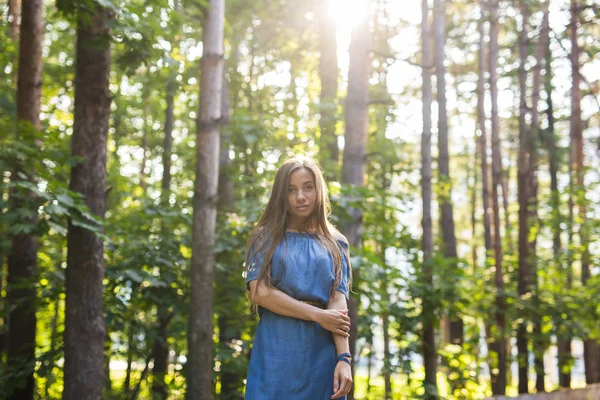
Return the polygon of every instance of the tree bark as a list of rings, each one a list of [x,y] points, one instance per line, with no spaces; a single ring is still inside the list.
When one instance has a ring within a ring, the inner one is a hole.
[[[337,110],[338,71],[336,29],[335,25],[330,22],[328,16],[328,7],[329,3],[325,1],[320,1],[318,12],[320,19],[319,49],[320,53],[319,70],[319,76],[321,84],[321,88],[319,104],[319,109],[320,117],[319,121],[320,135],[320,141],[319,150],[321,163],[328,181],[334,180],[338,180],[339,169],[338,165],[339,157],[338,141],[336,132]]]
[[[527,76],[525,65],[528,54],[527,48],[528,44],[527,33],[528,10],[524,0],[519,0],[519,8],[521,19],[521,25],[519,33],[519,54],[520,58],[519,71],[520,104],[519,117],[519,142],[518,175],[519,223],[519,251],[518,262],[519,266],[518,283],[518,293],[520,297],[520,301],[525,302],[532,290],[532,256],[529,238],[531,225],[530,214],[531,203],[535,194],[535,184],[533,170],[534,163],[533,142],[532,134],[526,123],[526,116],[528,109],[526,98],[526,84]],[[529,322],[529,313],[521,312],[522,321],[519,325],[517,333],[518,363],[519,378],[518,393],[528,393],[528,347],[527,326]]]
[[[389,309],[391,300],[388,290],[388,274],[385,265],[385,244],[381,243],[379,247],[379,258],[384,261],[384,269],[381,273],[381,299],[383,308],[381,317],[382,321],[383,339],[383,343],[384,347],[383,352],[383,369],[382,369],[384,381],[384,400],[392,400],[392,368],[390,346],[390,335],[389,328],[390,316]],[[380,188],[385,191],[389,190],[389,185],[384,185]],[[388,203],[385,197],[383,199],[384,204]],[[382,231],[382,238],[384,234]]]
[[[471,213],[470,217],[471,227],[471,247],[472,269],[474,273],[478,266],[477,243],[477,198],[478,198],[477,194],[479,177],[477,171],[479,159],[480,147],[476,145],[475,149],[475,153],[473,157],[472,163],[469,167],[467,181],[469,182],[471,194]]]
[[[113,395],[113,391],[111,378],[110,371],[111,353],[111,349],[112,343],[108,327],[107,327],[104,344],[104,374],[105,372],[104,381],[104,386],[103,391],[105,396],[109,398]]]
[[[531,174],[535,174],[537,167],[536,144],[539,140],[540,133],[539,114],[538,110],[539,108],[540,92],[542,80],[542,66],[549,36],[549,1],[545,1],[543,8],[543,19],[540,33],[539,40],[536,46],[536,64],[533,73],[532,102],[531,129],[532,140],[534,144],[532,151],[532,169]],[[534,293],[533,298],[535,309],[533,316],[534,328],[533,327],[534,337],[533,343],[534,353],[534,362],[536,374],[536,389],[537,393],[545,392],[545,374],[543,357],[546,349],[542,331],[542,317],[540,313],[539,281],[537,263],[533,261],[532,266],[532,273]],[[533,198],[533,203],[530,207],[530,211],[537,224],[537,199]],[[537,234],[534,237],[534,242],[531,246],[532,253],[535,254],[535,245]],[[537,189],[537,182],[534,187]]]
[[[166,310],[161,310],[157,328],[157,335],[153,345],[152,355],[151,357],[154,361],[153,369],[152,372],[154,376],[152,387],[153,399],[167,400],[168,396],[167,386],[165,380],[168,368],[168,363],[169,347],[167,342],[168,338],[168,325],[173,315],[173,313]]]
[[[7,301],[9,305],[7,358],[8,370],[19,376],[15,379],[11,399],[34,399],[34,380],[36,333],[36,287],[33,281],[36,277],[38,240],[34,228],[32,233],[18,233],[11,235],[11,246],[7,260]],[[17,132],[20,140],[31,146],[36,146],[37,132],[40,128],[40,113],[43,28],[43,2],[39,0],[33,0],[22,3],[21,16],[18,75],[17,80]],[[37,225],[37,197],[32,193],[15,187],[10,193],[10,207],[14,209],[22,208],[28,210],[33,216],[25,219],[28,224]],[[20,180],[35,181],[35,177],[29,167],[17,161],[11,175],[11,180],[15,183]],[[16,18],[16,10],[12,9],[13,17]]]
[[[391,368],[390,340],[389,329],[389,315],[385,311],[383,315],[382,314],[384,349],[384,359],[383,357],[384,365],[383,371],[384,379],[384,396],[385,400],[391,400],[392,398]]]
[[[219,204],[222,211],[232,211],[235,203],[233,182],[231,180],[231,160],[229,154],[229,148],[231,136],[230,132],[227,130],[223,134],[223,139],[220,146],[219,167],[219,181],[218,190]],[[229,84],[227,75],[224,70],[223,77],[223,84],[221,106],[222,118],[221,123],[222,125],[229,124],[230,120]]]
[[[342,183],[363,187],[365,182],[367,135],[368,123],[369,77],[371,58],[370,54],[371,40],[371,34],[369,30],[368,21],[364,20],[353,30],[349,49],[350,59],[348,78],[348,90],[345,108],[345,145],[343,155]],[[360,246],[362,235],[362,211],[353,208],[350,212],[352,219],[351,223],[346,225],[344,233],[351,245]]]
[[[457,250],[451,193],[452,189],[452,180],[450,176],[449,165],[448,134],[448,124],[446,98],[446,83],[445,76],[446,70],[444,65],[445,57],[444,51],[446,38],[445,27],[445,6],[443,0],[434,0],[434,27],[435,47],[434,55],[437,89],[436,94],[438,106],[438,149],[439,157],[438,161],[440,193],[440,211],[441,219],[440,223],[443,241],[443,252],[451,264],[453,269],[457,269]],[[450,329],[450,342],[461,345],[463,341],[463,323],[459,315],[449,315]]]
[[[74,166],[71,171],[70,190],[82,194],[86,205],[98,218],[103,219],[106,207],[106,159],[108,128],[110,112],[109,77],[110,67],[110,33],[109,22],[113,15],[110,11],[94,3],[89,11],[80,11],[78,17],[76,53],[74,126],[71,146],[73,156],[82,158],[82,162]],[[103,312],[103,293],[104,263],[103,240],[96,233],[69,221],[67,240],[68,246],[67,259],[64,346],[65,359],[63,400],[101,399],[104,380],[104,366],[103,361],[106,330]]]
[[[508,183],[510,176],[510,172],[511,164],[509,159],[506,168],[506,170],[502,172],[501,177],[502,201],[505,229],[505,242],[507,246],[507,254],[514,254],[513,235],[513,229],[512,225],[510,221],[509,206],[509,192]],[[501,152],[501,148],[497,149]]]
[[[429,11],[428,0],[422,0],[422,25],[421,30],[422,52],[422,74],[423,98],[422,102],[423,124],[423,129],[421,145],[421,186],[423,206],[422,228],[423,232],[422,242],[423,258],[423,284],[431,290],[433,286],[433,241],[431,209],[432,193],[431,126],[431,104],[432,100],[431,83],[431,70],[432,64],[431,53]],[[425,392],[427,398],[435,398],[437,394],[436,374],[437,368],[437,356],[435,344],[434,317],[434,305],[429,296],[424,296],[422,303],[422,314],[423,338],[422,347],[425,372]]]
[[[162,195],[162,200],[165,205],[169,204],[170,189],[171,181],[171,162],[173,139],[172,133],[174,122],[174,101],[176,86],[177,86],[176,82],[173,78],[169,78],[167,85],[166,107],[165,114],[165,128],[163,146],[163,154],[162,158],[163,166],[163,174],[161,183]]]
[[[550,201],[552,209],[553,254],[555,265],[561,269],[560,276],[565,278],[567,291],[571,289],[572,278],[570,264],[565,267],[562,257],[561,228],[562,217],[560,207],[560,194],[558,186],[558,181],[559,159],[557,154],[555,130],[555,121],[552,95],[553,91],[552,81],[552,54],[550,48],[550,41],[546,41],[545,64],[546,73],[544,77],[544,84],[546,93],[548,129],[545,137],[548,154],[549,164],[551,197]],[[572,338],[568,328],[561,320],[555,322],[557,338],[558,366],[559,385],[563,388],[570,388],[571,384],[571,374],[569,364],[572,358],[571,345]]]
[[[511,164],[509,160],[505,169],[505,171],[502,171],[501,179],[502,199],[503,212],[504,216],[505,230],[505,240],[507,247],[507,254],[514,254],[513,235],[513,229],[512,225],[510,221],[509,206],[509,191],[508,184],[510,177],[510,172]],[[498,150],[501,152],[501,149]]]
[[[131,387],[131,374],[135,348],[134,347],[134,328],[132,322],[129,326],[127,340],[127,348],[126,369],[126,373],[123,385],[123,390],[128,397]]]
[[[166,336],[166,330],[170,321],[173,316],[173,312],[169,312],[165,314],[162,314],[162,318],[159,319],[157,328],[155,329],[159,332],[152,345],[152,351],[146,356],[144,369],[142,370],[140,378],[138,382],[130,393],[128,393],[127,400],[136,400],[139,394],[142,382],[146,379],[147,374],[149,370],[149,364],[153,359],[155,364],[157,360],[153,358],[155,354],[160,354],[161,352],[168,351],[168,347],[164,343],[160,343]],[[162,365],[158,367],[165,370],[167,365]],[[160,356],[165,360],[168,358],[163,355]]]
[[[574,163],[573,167],[576,179],[575,201],[578,206],[578,215],[580,223],[579,234],[581,253],[581,277],[582,285],[586,287],[588,279],[591,277],[590,264],[589,237],[589,229],[587,219],[587,206],[585,196],[585,171],[583,145],[583,123],[581,117],[581,90],[580,55],[581,49],[578,43],[579,14],[581,6],[578,0],[571,0],[571,21],[570,26],[572,78],[571,105],[572,105],[570,125],[571,145],[574,152]],[[600,382],[600,352],[597,340],[584,337],[584,359],[586,383],[590,384]]]
[[[9,33],[11,38],[14,40],[18,39],[19,31],[19,12],[20,0],[8,0],[8,13],[10,25]]]
[[[486,119],[484,104],[485,100],[485,75],[486,71],[485,48],[485,39],[484,26],[486,18],[484,5],[486,0],[482,0],[480,8],[481,10],[481,15],[479,23],[479,33],[480,41],[478,67],[479,76],[477,90],[478,95],[477,102],[477,124],[480,130],[479,147],[479,152],[481,155],[482,192],[483,208],[484,241],[486,252],[486,257],[492,250],[490,206],[489,201],[490,197],[489,190],[488,155]],[[494,0],[490,0],[490,5],[493,1]]]
[[[342,183],[359,187],[363,187],[365,183],[367,134],[368,124],[369,76],[371,64],[371,47],[372,39],[369,24],[369,19],[365,17],[352,31],[349,52],[348,90],[345,107],[345,145],[343,154]],[[347,238],[351,246],[360,247],[362,243],[362,235],[363,215],[361,209],[349,209],[351,220],[341,225],[342,231]],[[349,342],[350,351],[355,362],[357,357],[356,350],[356,342],[358,331],[358,301],[352,294],[348,303],[351,326]],[[354,384],[348,396],[349,400],[354,400]],[[354,280],[359,281],[358,276],[355,272]]]
[[[504,395],[506,390],[507,378],[506,325],[505,319],[506,309],[504,291],[503,260],[502,239],[500,229],[500,217],[499,190],[502,186],[502,170],[500,144],[500,126],[498,110],[497,68],[498,60],[498,8],[499,0],[490,0],[489,4],[490,14],[490,79],[489,79],[491,99],[492,162],[492,191],[493,223],[494,233],[493,238],[496,294],[495,299],[495,318],[497,331],[494,340],[493,350],[497,355],[497,363],[498,373],[492,376],[493,384],[492,383],[493,393],[497,395]],[[503,196],[506,197],[506,191]]]
[[[169,310],[162,303],[158,307],[158,317],[159,323],[157,333],[157,338],[154,345],[153,355],[154,363],[152,370],[153,377],[152,386],[152,390],[154,398],[161,399],[168,399],[168,389],[165,380],[169,365],[168,358],[169,354],[168,339],[168,326]],[[161,197],[162,207],[166,209],[170,208],[169,198],[171,193],[170,189],[171,183],[171,160],[173,139],[172,134],[174,122],[174,101],[177,84],[174,75],[170,73],[167,78],[166,93],[166,100],[165,121],[162,162],[163,164],[163,172],[161,184]],[[169,234],[167,227],[163,223],[161,235],[164,241]]]
[[[49,396],[49,391],[51,386],[56,382],[56,378],[53,372],[55,365],[55,360],[54,353],[57,352],[58,332],[58,323],[60,312],[60,306],[61,302],[60,295],[57,295],[54,304],[54,313],[51,322],[50,331],[50,349],[49,351],[51,355],[47,368],[50,373],[45,383],[45,389],[44,387],[45,396]]]
[[[567,286],[569,290],[572,286],[573,280],[573,255],[576,250],[574,239],[574,202],[575,192],[574,161],[575,157],[574,155],[575,151],[574,147],[572,131],[573,127],[573,121],[571,121],[570,143],[569,156],[569,191],[568,206],[567,237],[568,242],[567,245],[567,263],[566,267],[567,279]],[[571,350],[569,346],[569,352]]]
[[[188,370],[186,399],[209,400],[212,396],[212,383],[211,378],[213,367],[212,349],[213,343],[213,302],[214,254],[220,142],[219,125],[222,115],[221,109],[224,60],[223,55],[224,18],[225,4],[224,0],[210,0],[208,9],[205,13],[203,32],[204,50],[201,63],[200,100],[196,147],[196,176],[193,205],[194,209],[192,241],[193,247],[191,275],[191,291],[190,312],[188,328]]]
[[[221,221],[226,220],[228,213],[233,211],[235,204],[233,183],[231,179],[232,170],[231,160],[229,155],[230,129],[223,129],[219,163],[218,211],[221,215],[217,216]],[[222,306],[218,314],[219,342],[221,349],[226,351],[230,349],[229,345],[233,342],[241,339],[242,334],[237,309],[226,306]],[[245,289],[238,283],[237,265],[231,261],[233,255],[230,251],[222,255],[221,261],[229,268],[225,271],[217,271],[217,281],[218,279],[216,298],[223,295],[233,296],[237,298],[243,298]],[[221,390],[220,397],[224,400],[240,400],[244,397],[241,395],[244,376],[240,375],[240,370],[235,368],[235,360],[221,360]],[[228,124],[230,119],[229,86],[226,74],[224,74],[223,81],[222,104],[222,124]],[[232,285],[235,289],[232,294]]]
[[[372,390],[371,379],[371,374],[373,362],[373,348],[372,343],[368,343],[368,348],[367,369],[367,380],[366,384],[367,386],[366,393],[367,391],[367,396],[369,396]]]
[[[18,38],[19,28],[18,18],[20,9],[18,0],[8,0],[8,18],[9,24],[8,37],[12,43],[16,44]],[[6,355],[8,346],[9,314],[3,314],[0,320],[0,359]],[[3,277],[8,275],[7,267],[8,257],[8,251],[0,251],[0,273]],[[14,67],[18,65],[18,55],[13,54],[12,59],[13,70],[10,79],[15,85],[16,90],[17,72]],[[0,279],[0,293],[7,293],[7,283],[5,279]],[[0,308],[7,309],[8,296],[0,296]],[[3,175],[3,171],[0,169],[0,175]],[[3,197],[5,193],[0,193]],[[15,131],[17,126],[15,123]]]
[[[140,185],[145,193],[146,192],[147,186],[147,175],[146,171],[148,147],[148,140],[150,125],[147,120],[151,118],[150,98],[151,94],[147,92],[146,96],[143,114],[144,118],[143,125],[142,141],[141,145],[142,153],[142,159],[140,164],[140,168],[139,177]]]

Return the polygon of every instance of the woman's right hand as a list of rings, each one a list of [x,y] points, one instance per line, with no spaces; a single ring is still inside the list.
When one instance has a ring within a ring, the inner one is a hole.
[[[348,310],[327,309],[323,309],[317,316],[316,322],[320,324],[323,328],[328,330],[335,334],[346,337],[349,337],[350,325],[351,327],[350,319],[348,315]]]

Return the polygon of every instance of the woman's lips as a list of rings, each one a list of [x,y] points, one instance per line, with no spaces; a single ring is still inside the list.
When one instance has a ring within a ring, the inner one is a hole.
[[[302,211],[303,211],[309,208],[309,206],[308,205],[305,205],[301,206],[297,206],[296,209]]]

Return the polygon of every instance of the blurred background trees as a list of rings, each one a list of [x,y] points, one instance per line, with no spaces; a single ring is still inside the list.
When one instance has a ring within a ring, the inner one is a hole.
[[[215,0],[9,0],[0,7],[0,293],[0,397],[9,399],[62,398],[146,399],[191,398],[242,399],[256,318],[249,310],[242,274],[245,242],[267,199],[276,168],[287,156],[309,153],[324,167],[334,205],[333,221],[350,239],[354,279],[351,301],[355,383],[351,399],[449,398],[468,399],[498,394],[533,393],[600,382],[599,168],[600,164],[600,7],[591,0],[448,1],[340,0],[225,1],[223,22],[210,32]]]

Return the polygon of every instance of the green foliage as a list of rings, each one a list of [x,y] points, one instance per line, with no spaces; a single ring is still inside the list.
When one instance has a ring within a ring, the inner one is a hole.
[[[0,182],[0,189],[10,192],[10,207],[0,218],[9,228],[8,235],[31,234],[41,236],[51,231],[60,235],[66,235],[67,222],[84,227],[101,235],[102,221],[90,212],[81,195],[70,191],[62,178],[63,168],[79,161],[72,158],[56,139],[57,135],[49,132],[34,138],[35,132],[25,125],[17,138],[6,137],[1,141],[0,168],[8,170],[10,166],[19,165],[19,170],[14,177],[14,170],[9,183]],[[31,209],[37,209],[38,213],[34,215]]]
[[[193,184],[195,177],[200,61],[206,0],[61,0],[46,4],[41,131],[16,123],[17,42],[10,37],[6,18],[0,19],[0,256],[5,261],[13,234],[33,233],[39,238],[38,271],[35,281],[38,295],[36,366],[36,396],[56,400],[62,394],[62,374],[66,237],[69,222],[95,231],[105,242],[104,308],[107,325],[106,356],[112,363],[106,399],[126,398],[140,381],[140,398],[152,398],[153,373],[139,379],[155,343],[165,341],[170,351],[167,385],[171,398],[182,398],[185,386],[191,240]],[[484,333],[497,340],[498,330],[490,317],[496,313],[493,254],[471,253],[482,248],[481,209],[480,165],[471,166],[475,147],[470,129],[475,105],[476,63],[478,4],[461,0],[447,5],[447,36],[449,115],[451,134],[451,181],[434,180],[436,202],[452,193],[459,255],[455,260],[443,256],[443,242],[435,242],[432,285],[424,284],[420,226],[419,141],[410,122],[399,117],[421,100],[420,81],[403,81],[400,93],[390,93],[391,81],[409,69],[399,57],[418,65],[418,49],[392,47],[395,37],[407,39],[420,28],[406,19],[388,19],[386,2],[379,2],[372,26],[374,31],[365,186],[360,187],[329,181],[333,207],[332,221],[340,228],[359,209],[363,220],[363,242],[352,249],[353,293],[359,301],[357,394],[374,399],[384,398],[383,381],[373,376],[369,395],[362,369],[381,341],[382,316],[388,317],[391,354],[388,371],[393,378],[393,397],[426,398],[433,393],[422,384],[424,374],[417,357],[421,352],[424,300],[433,307],[437,333],[443,316],[459,316],[466,322],[462,348],[438,340],[440,361],[438,379],[440,396],[450,399],[482,398],[491,394],[485,364],[496,367],[493,356],[484,355],[480,338]],[[233,207],[219,210],[215,248],[214,353],[215,398],[241,398],[256,322],[247,300],[242,272],[246,240],[266,204],[277,165],[288,156],[301,153],[320,155],[318,119],[320,84],[318,79],[320,18],[314,2],[281,1],[269,2],[232,0],[226,2],[225,52],[231,116],[221,135],[231,163],[226,175],[233,186]],[[589,266],[598,266],[598,198],[592,163],[584,187],[568,188],[568,106],[563,105],[568,90],[555,83],[556,131],[542,130],[540,138],[538,220],[530,234],[538,239],[536,258],[538,285],[527,298],[517,295],[518,263],[515,193],[509,193],[509,226],[501,232],[503,239],[507,340],[521,321],[540,323],[542,333],[530,336],[540,354],[556,340],[572,336],[600,338],[600,282],[596,268],[584,286],[581,282],[581,265],[589,242]],[[104,221],[90,213],[83,197],[68,190],[70,168],[81,160],[70,157],[70,139],[73,127],[75,44],[77,20],[95,4],[112,11],[111,119],[108,145],[107,210]],[[517,88],[517,21],[514,5],[507,4],[501,17],[501,81],[505,88]],[[511,190],[515,172],[517,110],[508,105],[501,116],[502,144]],[[173,94],[174,114],[171,179],[168,191],[162,188],[166,95]],[[557,145],[559,190],[550,194],[546,169],[546,149],[552,138]],[[597,24],[583,23],[581,32],[586,62],[592,63],[598,48]],[[343,135],[344,74],[337,99],[331,104],[338,118],[337,135]],[[573,240],[568,241],[568,196],[574,198]],[[556,229],[561,229],[562,248],[555,254],[549,244]],[[581,12],[583,22],[597,20],[598,8],[587,7]],[[568,54],[556,51],[556,65],[563,77]],[[532,55],[539,28],[534,12],[530,50]],[[2,300],[0,332],[5,333],[8,308]],[[127,389],[124,384],[127,359],[135,363]],[[567,44],[566,31],[553,33],[554,44]],[[465,192],[475,190],[477,205],[467,204]],[[589,112],[587,126],[597,126],[597,115]],[[588,206],[587,221],[576,212],[580,206]],[[470,214],[474,206],[476,228],[473,237]],[[230,376],[236,383],[228,389],[222,385]],[[158,331],[166,318],[166,339]],[[595,82],[583,89],[593,96]],[[564,368],[574,367],[574,358]]]

